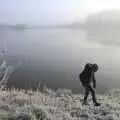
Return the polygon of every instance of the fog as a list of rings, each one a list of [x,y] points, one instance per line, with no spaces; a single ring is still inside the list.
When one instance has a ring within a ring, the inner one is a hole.
[[[119,56],[120,51],[119,47],[113,46],[107,46],[100,43],[96,41],[91,41],[87,35],[87,31],[82,30],[62,29],[48,29],[50,30],[44,29],[46,30],[7,30],[1,32],[0,37],[3,41],[4,47],[7,48],[7,55],[5,56],[8,61],[12,61],[11,64],[15,65],[19,64],[19,66],[10,78],[8,82],[8,86],[13,86],[21,88],[26,88],[31,87],[36,88],[39,82],[46,85],[51,88],[57,89],[58,88],[68,88],[79,91],[81,90],[81,88],[78,76],[81,71],[83,70],[84,66],[87,62],[96,63],[99,65],[99,70],[96,74],[97,82],[97,88],[99,92],[101,92],[109,88],[115,87],[119,87],[120,84],[119,79],[120,78],[119,73],[120,69],[119,64],[120,57]]]
[[[16,24],[21,23],[29,25],[38,24],[42,25],[51,24],[66,24],[71,23],[75,21],[80,21],[85,19],[85,17],[92,13],[95,13],[99,11],[102,11],[110,9],[120,9],[120,1],[118,0],[56,0],[50,0],[52,1],[46,0],[9,0],[0,0],[0,14],[1,20],[0,18],[0,23],[5,24]]]
[[[79,91],[81,91],[82,88],[79,81],[78,74],[83,70],[84,66],[87,62],[96,63],[99,65],[99,70],[96,74],[97,82],[97,88],[99,92],[101,92],[113,87],[119,87],[120,85],[119,79],[120,79],[119,73],[120,69],[119,66],[120,56],[119,58],[120,51],[119,32],[120,26],[119,22],[120,20],[119,11],[120,7],[119,0],[58,0],[35,0],[23,0],[15,1],[17,0],[6,1],[0,0],[0,50],[5,49],[6,53],[4,57],[0,55],[0,59],[6,59],[8,63],[16,68],[14,72],[10,78],[7,84],[10,87],[14,86],[20,88],[36,88],[39,82],[48,86],[48,87],[56,89],[61,87],[73,89]],[[22,27],[18,25],[23,25]]]

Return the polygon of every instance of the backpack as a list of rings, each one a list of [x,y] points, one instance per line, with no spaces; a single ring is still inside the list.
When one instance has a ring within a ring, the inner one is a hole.
[[[92,73],[92,64],[88,63],[87,63],[84,68],[84,69],[79,75],[80,82],[83,84],[85,83],[89,83],[91,81]]]

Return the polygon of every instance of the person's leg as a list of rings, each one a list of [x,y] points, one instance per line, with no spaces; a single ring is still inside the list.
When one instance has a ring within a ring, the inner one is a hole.
[[[88,86],[90,91],[91,91],[93,103],[96,105],[94,106],[99,106],[101,104],[97,102],[96,97],[95,91],[91,86],[90,84],[89,86]]]
[[[83,101],[83,105],[87,105],[88,104],[87,99],[90,91],[89,90],[89,89],[86,84],[83,84],[84,88],[85,88],[85,92]]]
[[[85,89],[84,102],[88,100],[87,99],[89,94],[89,89],[86,85]]]
[[[92,96],[93,103],[96,103],[96,98],[95,91],[91,86],[90,84],[89,87],[89,88],[91,92]]]

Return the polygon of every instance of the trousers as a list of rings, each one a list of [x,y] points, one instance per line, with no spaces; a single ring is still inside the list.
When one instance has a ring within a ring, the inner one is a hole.
[[[91,92],[93,103],[96,103],[96,96],[94,88],[89,84],[83,84],[83,85],[85,89],[84,102],[87,101],[88,96],[90,92]]]

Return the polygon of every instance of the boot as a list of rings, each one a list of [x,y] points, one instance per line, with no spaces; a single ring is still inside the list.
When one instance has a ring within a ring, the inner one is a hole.
[[[100,106],[101,104],[102,103],[95,102],[94,105],[96,106]]]

